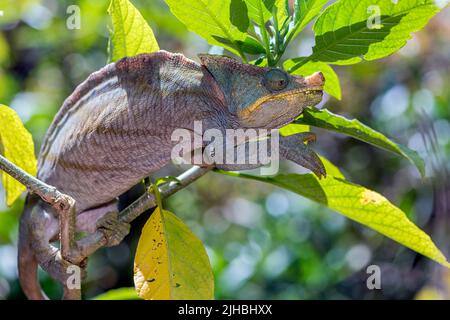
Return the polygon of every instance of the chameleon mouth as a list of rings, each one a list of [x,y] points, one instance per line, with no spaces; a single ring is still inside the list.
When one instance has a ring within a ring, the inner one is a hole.
[[[313,87],[308,87],[297,89],[292,90],[285,92],[274,94],[270,96],[262,97],[255,101],[253,105],[246,109],[240,112],[243,117],[248,116],[252,113],[258,109],[265,103],[269,101],[275,100],[279,100],[287,97],[297,95],[301,93],[312,94],[310,95],[317,96],[322,95],[323,91],[323,86],[311,86]]]

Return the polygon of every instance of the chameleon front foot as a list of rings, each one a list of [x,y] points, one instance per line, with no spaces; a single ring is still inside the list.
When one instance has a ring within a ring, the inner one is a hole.
[[[311,132],[305,132],[293,135],[280,137],[280,152],[283,158],[287,159],[296,163],[312,171],[318,178],[326,177],[326,171],[322,162],[317,154],[313,151],[309,145],[309,143],[315,142],[316,138],[315,134]]]
[[[123,222],[119,219],[118,212],[111,212],[108,213],[97,221],[97,230],[101,232],[104,236],[106,240],[106,246],[111,247],[120,244],[125,237],[130,231],[130,223]]]

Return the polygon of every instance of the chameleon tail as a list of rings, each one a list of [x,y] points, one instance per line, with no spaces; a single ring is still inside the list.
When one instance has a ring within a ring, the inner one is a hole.
[[[19,278],[21,286],[28,299],[33,300],[48,300],[47,296],[43,292],[39,284],[38,275],[38,262],[31,247],[28,226],[26,222],[28,217],[31,213],[35,204],[38,200],[36,196],[30,195],[27,198],[24,211],[20,219],[19,232],[18,255],[18,260]]]

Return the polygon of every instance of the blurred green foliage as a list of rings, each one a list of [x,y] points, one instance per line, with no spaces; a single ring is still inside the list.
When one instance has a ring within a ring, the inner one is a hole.
[[[256,182],[239,180],[212,173],[167,200],[166,208],[175,211],[206,244],[215,275],[217,298],[310,299],[398,299],[415,297],[425,285],[444,291],[442,268],[407,249],[319,205],[286,191]],[[352,66],[335,67],[342,85],[342,101],[327,96],[324,103],[329,110],[356,118],[417,151],[426,159],[428,179],[423,180],[408,162],[359,142],[317,129],[318,137],[317,150],[338,165],[349,179],[385,195],[407,213],[419,226],[432,235],[437,245],[449,256],[449,188],[448,177],[450,146],[450,89],[450,22],[450,13],[448,9],[440,13],[397,54],[374,63],[365,62]],[[0,9],[5,13],[0,18],[0,102],[13,107],[32,134],[37,148],[60,105],[79,83],[106,63],[109,19],[106,13],[109,1],[0,0]],[[91,258],[85,293],[88,299],[109,289],[132,286],[132,264],[137,241],[146,215],[134,223],[131,235],[118,247],[102,250]],[[210,48],[204,40],[189,32],[170,12],[162,0],[132,1],[151,26],[162,49],[183,53],[194,60],[196,53],[211,51],[220,54],[220,48]],[[12,208],[6,208],[1,193],[0,208],[0,299],[23,299],[17,278],[16,263],[17,223],[24,201],[16,203]],[[309,56],[315,40],[306,28],[286,52],[286,57]],[[368,290],[366,286],[366,265],[380,265],[382,273],[382,290]],[[67,30],[67,6],[78,3],[81,10],[81,30]],[[42,285],[52,298],[58,298],[62,290],[42,272]],[[287,171],[299,173],[302,169],[289,163],[283,163]],[[140,187],[122,198],[126,202],[135,197]]]

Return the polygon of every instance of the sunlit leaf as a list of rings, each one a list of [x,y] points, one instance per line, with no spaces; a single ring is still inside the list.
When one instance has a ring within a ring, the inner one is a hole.
[[[35,177],[37,170],[37,163],[34,151],[34,145],[31,134],[26,130],[16,112],[12,109],[4,105],[0,105],[0,153],[9,160]],[[6,201],[8,206],[12,205],[15,200],[26,190],[26,187],[13,178],[6,174],[2,174],[2,183],[6,192]]]
[[[415,151],[394,142],[382,134],[361,123],[361,122],[356,119],[351,120],[339,115],[334,114],[326,109],[306,108],[301,115],[295,122],[295,123],[313,126],[333,131],[347,135],[375,146],[402,156],[407,159],[418,168],[418,169],[423,177],[425,174],[425,165],[423,160]]]
[[[289,0],[275,0],[275,6],[277,9],[277,17],[279,26],[281,27],[281,25],[289,16]]]
[[[219,37],[216,37],[216,40],[220,42],[223,45],[227,46],[232,47],[236,45],[240,47],[243,52],[251,54],[258,54],[265,53],[265,49],[257,40],[250,36],[248,36],[242,41],[243,40],[238,40],[234,41],[234,43],[229,41],[228,39]]]
[[[397,3],[391,0],[340,0],[329,6],[319,17],[314,25],[315,39],[312,56],[293,59],[294,63],[290,70],[292,72],[309,61],[319,61],[336,64],[352,64],[363,60],[373,60],[385,57],[395,52],[405,45],[412,33],[421,29],[426,25],[430,18],[440,11],[434,0],[401,0]]]
[[[196,33],[208,41],[212,45],[218,45],[224,47],[237,54],[240,49],[237,41],[244,41],[247,36],[245,32],[241,31],[243,21],[239,20],[238,26],[234,25],[232,20],[230,19],[231,15],[230,6],[231,8],[231,0],[165,0],[171,11],[180,21],[184,23],[189,30]],[[238,16],[238,19],[242,19],[242,16]]]
[[[317,16],[328,1],[329,0],[296,0],[294,3],[294,22],[293,20],[294,27],[292,31],[294,37],[313,19]]]
[[[257,40],[252,37],[248,36],[244,41],[238,41],[238,43],[242,49],[245,53],[254,54],[254,55],[259,54],[265,53],[265,49]]]
[[[214,299],[214,280],[208,257],[202,243],[189,229],[184,223],[171,212],[157,208],[144,226],[139,242],[135,259],[134,276],[135,286],[139,296],[145,299],[165,300],[180,299]]]
[[[405,213],[380,194],[340,178],[331,176],[319,180],[314,174],[282,174],[272,177],[254,176],[235,172],[226,174],[266,182],[291,191],[324,205],[363,225],[367,226],[417,252],[449,268],[450,266],[442,252],[438,249],[429,236],[408,219]]]
[[[113,30],[110,36],[110,53],[111,61],[115,61],[127,56],[134,56],[143,53],[151,53],[159,50],[159,47],[152,30],[140,13],[129,0],[112,0],[108,12],[112,18]]]
[[[304,132],[308,132],[310,129],[311,128],[307,125],[298,124],[294,123],[291,123],[279,129],[280,134],[284,136],[288,136],[299,133]]]
[[[323,156],[319,156],[324,166],[328,177],[331,177],[345,179],[345,177],[338,167],[335,165],[329,160]]]
[[[276,0],[244,0],[247,5],[248,10],[248,14],[251,20],[252,20],[260,26],[264,26],[264,23],[270,19],[272,15],[272,8]]]

